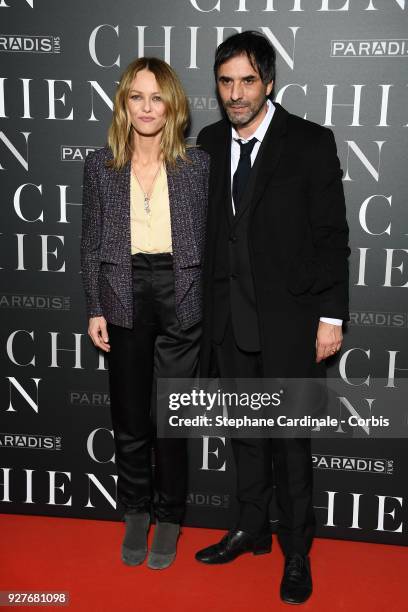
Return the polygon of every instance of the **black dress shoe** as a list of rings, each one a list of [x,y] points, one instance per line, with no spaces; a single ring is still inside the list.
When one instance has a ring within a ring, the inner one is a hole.
[[[243,553],[251,552],[255,555],[265,554],[271,552],[272,538],[271,533],[266,533],[256,538],[241,530],[234,529],[228,532],[219,543],[212,545],[197,552],[195,558],[202,563],[213,564],[222,564],[230,562]]]
[[[285,567],[280,589],[280,595],[282,600],[287,603],[298,604],[305,602],[310,596],[312,592],[312,581],[309,558],[299,553],[294,553],[286,556]]]

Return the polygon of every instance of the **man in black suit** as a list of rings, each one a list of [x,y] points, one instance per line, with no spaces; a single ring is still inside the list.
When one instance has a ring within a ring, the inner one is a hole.
[[[204,265],[204,327],[200,374],[206,378],[215,370],[223,378],[324,378],[324,360],[339,351],[342,343],[342,320],[348,320],[348,234],[341,172],[333,131],[288,113],[282,106],[270,100],[275,76],[275,51],[267,39],[257,32],[247,31],[229,38],[217,48],[214,67],[218,95],[226,118],[201,130],[197,143],[211,155],[207,241]],[[315,521],[312,502],[312,464],[309,438],[276,439],[231,439],[236,466],[239,515],[236,523],[220,542],[198,552],[195,558],[204,563],[217,564],[231,561],[244,552],[259,554],[271,551],[268,510],[272,493],[272,461],[279,515],[278,538],[285,556],[285,566],[281,586],[281,598],[288,603],[302,603],[312,592],[309,552],[313,538]]]

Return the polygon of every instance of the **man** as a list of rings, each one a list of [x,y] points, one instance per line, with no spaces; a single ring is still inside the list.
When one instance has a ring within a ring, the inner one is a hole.
[[[348,320],[348,232],[340,167],[332,131],[288,113],[282,106],[270,100],[275,78],[275,51],[267,39],[257,32],[247,31],[229,38],[217,48],[214,67],[218,95],[226,118],[201,130],[197,142],[211,157],[207,243],[204,266],[204,328],[201,361],[201,376],[210,376],[215,362],[217,374],[223,378],[324,377],[324,359],[340,350],[342,339],[342,320]],[[312,587],[309,554],[315,523],[312,501],[312,471],[310,438],[292,439],[231,439],[236,466],[239,514],[236,524],[218,543],[198,552],[195,557],[201,562],[213,564],[230,562],[243,552],[264,553],[271,550],[268,510],[272,493],[272,460],[279,516],[278,538],[285,556],[285,566],[281,586],[281,598],[288,603],[302,603],[311,595]]]

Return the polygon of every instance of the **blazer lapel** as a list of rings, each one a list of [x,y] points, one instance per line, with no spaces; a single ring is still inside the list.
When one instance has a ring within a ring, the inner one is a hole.
[[[195,238],[194,223],[194,207],[190,205],[190,200],[188,196],[189,188],[189,164],[182,160],[178,160],[179,169],[175,171],[166,166],[170,210],[172,241],[177,247],[178,256],[177,261],[179,267],[187,267],[200,265],[201,257]]]
[[[125,166],[119,171],[111,170],[107,171],[105,175],[107,179],[104,189],[105,200],[108,204],[105,212],[101,256],[101,260],[113,263],[120,263],[130,259],[131,248],[130,233],[130,162],[127,162]],[[118,236],[122,236],[119,241]]]

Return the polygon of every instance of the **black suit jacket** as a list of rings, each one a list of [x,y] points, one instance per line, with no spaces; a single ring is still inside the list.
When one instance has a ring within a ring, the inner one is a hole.
[[[264,371],[265,376],[294,376],[303,377],[323,375],[323,364],[315,364],[315,341],[320,316],[349,320],[348,305],[348,231],[341,171],[332,130],[288,113],[281,105],[275,103],[275,112],[256,159],[238,217],[247,214],[246,239],[256,299],[256,308]],[[204,270],[204,329],[201,359],[201,376],[209,375],[212,337],[217,315],[214,309],[215,272],[223,263],[216,260],[215,245],[224,220],[231,224],[230,163],[231,127],[225,119],[202,129],[196,142],[211,156],[210,171],[209,200]]]

